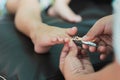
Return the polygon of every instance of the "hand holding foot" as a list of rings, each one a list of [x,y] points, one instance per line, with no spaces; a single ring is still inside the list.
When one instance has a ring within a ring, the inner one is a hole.
[[[94,71],[94,70],[92,66],[90,60],[89,62],[89,57],[85,55],[87,54],[82,54],[85,53],[81,50],[79,50],[80,53],[78,53],[78,50],[77,46],[72,42],[69,44],[65,44],[65,45],[61,53],[60,60],[60,64],[59,65],[60,69],[64,76],[66,80],[76,80],[77,78],[81,76],[82,77],[87,74],[95,72]],[[82,57],[78,57],[81,55],[82,55]],[[78,80],[80,80],[79,78]]]

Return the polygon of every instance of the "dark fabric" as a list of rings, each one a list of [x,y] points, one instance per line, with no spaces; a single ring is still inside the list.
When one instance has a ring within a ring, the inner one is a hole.
[[[4,76],[8,80],[64,80],[64,79],[58,68],[59,60],[60,53],[63,46],[64,45],[56,45],[51,48],[49,52],[43,55],[39,55],[34,52],[33,47],[34,47],[30,39],[25,36],[17,31],[14,24],[13,17],[9,16],[6,17],[2,20],[0,20],[0,75]],[[98,3],[90,1],[84,1],[78,4],[79,0],[71,0],[76,2],[71,3],[70,6],[77,14],[79,14],[83,17],[83,21],[79,23],[69,23],[57,18],[48,17],[46,13],[44,11],[42,15],[43,21],[44,22],[50,25],[52,25],[66,28],[74,26],[77,26],[79,31],[77,35],[82,36],[87,32],[98,19],[106,15],[108,15],[112,13],[112,9],[109,3],[103,3],[98,5]],[[90,54],[91,60],[95,68],[95,70],[99,70],[100,69],[106,64],[112,61],[112,55],[109,56],[105,61],[101,61],[98,59],[99,55],[100,54],[96,53],[94,54]]]

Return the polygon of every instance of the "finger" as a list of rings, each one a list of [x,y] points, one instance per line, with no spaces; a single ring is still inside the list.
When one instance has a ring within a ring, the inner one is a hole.
[[[104,54],[104,53],[100,55],[100,60],[104,60],[106,58],[107,54]]]
[[[111,25],[109,24],[112,24],[111,18],[113,18],[111,16],[107,16],[105,17],[104,17],[98,20],[88,32],[86,35],[87,37],[84,38],[84,40],[90,40],[102,34],[111,34]],[[109,28],[108,29],[108,27],[109,27]]]
[[[89,49],[90,52],[95,52],[96,51],[96,47],[90,46]]]
[[[107,35],[102,35],[100,36],[101,40],[105,42],[107,44],[111,46],[112,46],[112,42],[111,44],[112,40],[112,36],[105,34]]]
[[[100,46],[98,47],[98,51],[100,54],[100,60],[104,60],[108,54],[107,51],[108,50],[106,46]]]
[[[68,44],[65,44],[62,50],[60,57],[60,62],[63,63],[64,63],[64,59],[65,59],[69,51],[69,47]]]
[[[97,51],[101,53],[105,53],[107,49],[106,46],[99,46],[97,50]]]
[[[107,54],[111,53],[112,51],[113,53],[113,48],[112,47],[108,45],[107,48]]]
[[[89,40],[93,40],[95,37],[100,35],[100,33],[101,35],[104,30],[104,26],[105,24],[104,25],[102,19],[100,19],[100,20],[98,20],[88,32],[83,38],[83,40],[88,41]]]
[[[111,46],[106,46],[106,50],[102,53],[100,55],[100,59],[103,60],[107,57],[107,55],[111,53],[113,51]]]
[[[68,56],[75,57],[76,57],[76,56],[78,53],[78,48],[72,40],[69,44],[70,47]]]
[[[63,48],[61,53],[60,58],[59,66],[62,72],[62,67],[63,69],[65,59],[69,51],[69,47],[68,44],[65,44]]]
[[[90,47],[88,45],[82,44],[82,48],[84,49],[88,49]]]
[[[87,50],[87,49],[91,52],[95,52],[97,48],[98,45],[97,44],[100,40],[97,38],[95,38],[95,39],[90,42],[92,42],[96,44],[96,47],[87,45],[86,44],[82,44],[82,48]]]
[[[97,51],[101,53],[105,53],[107,49],[106,50],[106,45],[107,45],[104,41],[100,41],[98,45]]]

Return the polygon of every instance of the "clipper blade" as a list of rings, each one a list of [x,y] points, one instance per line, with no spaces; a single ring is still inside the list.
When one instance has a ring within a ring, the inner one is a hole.
[[[96,47],[98,46],[94,43],[89,41],[83,41],[81,40],[83,39],[78,36],[74,36],[72,39],[74,43],[78,46],[82,47],[82,44],[85,44],[91,46]]]

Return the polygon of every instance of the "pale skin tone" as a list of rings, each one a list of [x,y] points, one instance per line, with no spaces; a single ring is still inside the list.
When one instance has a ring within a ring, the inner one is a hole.
[[[90,52],[94,52],[97,51],[101,53],[100,58],[101,60],[105,59],[106,55],[110,53],[112,50],[112,25],[113,21],[112,17],[114,16],[111,15],[109,16],[107,16],[102,18],[98,20],[88,32],[82,39],[82,40],[87,41],[92,41],[96,43],[98,47],[99,48],[94,47],[86,46],[88,45],[83,45],[84,50],[85,49],[89,49]]]
[[[90,62],[88,58],[84,57],[82,59],[78,58],[78,54],[84,54],[82,50],[84,48],[80,49],[72,42],[70,42],[65,44],[61,53],[60,62],[59,66],[61,71],[63,74],[65,78],[65,80],[119,80],[120,78],[119,73],[120,75],[120,65],[115,61],[108,65],[104,68],[101,70],[97,72],[94,72],[94,71]],[[108,33],[110,34],[108,35],[112,35],[110,33],[113,33],[111,31],[111,27],[107,28],[104,28],[109,24],[107,23],[111,23],[112,16],[109,16],[105,17],[99,20],[98,21],[90,30],[90,33],[88,30],[87,37],[84,37],[84,40],[91,40],[91,42],[95,38],[97,34],[100,35],[102,30],[103,33]],[[93,52],[97,50],[97,51],[102,52],[104,51],[98,49],[98,50],[94,48],[90,49],[92,47],[88,46],[84,45],[85,50],[86,48],[86,47]],[[109,48],[104,46],[102,47],[105,48],[104,53],[105,54],[109,54],[107,53],[109,49]],[[88,35],[89,34],[94,33],[91,31],[94,31],[95,37]],[[109,40],[108,43],[103,42],[105,43],[103,44],[108,44],[109,42],[112,43]],[[99,25],[101,25],[101,29],[100,27]],[[84,68],[81,67],[85,66],[84,67]],[[85,72],[86,70],[86,74]],[[99,31],[96,31],[97,30]],[[84,62],[85,61],[87,62]]]
[[[49,8],[47,13],[48,13],[49,16],[62,18],[63,19],[69,22],[80,22],[82,19],[80,15],[75,14],[69,6],[69,3],[72,1],[70,0],[55,0],[53,5]],[[18,5],[20,1],[18,0],[8,0],[7,7],[10,13],[15,13],[17,9]]]
[[[59,64],[60,69],[63,74],[65,78],[65,80],[77,80],[75,79],[81,75],[89,74],[94,72],[94,70],[88,56],[86,54],[84,50],[80,49],[78,49],[78,48],[71,40],[71,42],[67,44],[67,42],[63,48],[62,53],[61,51],[60,62],[60,66]]]
[[[80,15],[75,14],[69,6],[68,6],[71,0],[55,0],[55,2],[52,7],[48,10],[48,14],[51,16],[55,17],[59,17],[69,22],[80,22],[82,19]]]
[[[43,53],[47,52],[50,48],[52,46],[56,44],[61,44],[67,42],[68,42],[71,37],[72,36],[76,34],[77,30],[77,28],[76,27],[68,28],[61,28],[53,26],[50,26],[46,24],[42,23],[42,20],[40,16],[41,13],[40,8],[40,2],[39,4],[38,0],[8,0],[6,5],[9,12],[13,14],[15,14],[15,20],[16,28],[21,32],[27,36],[31,39],[34,45],[34,50],[38,53]]]

